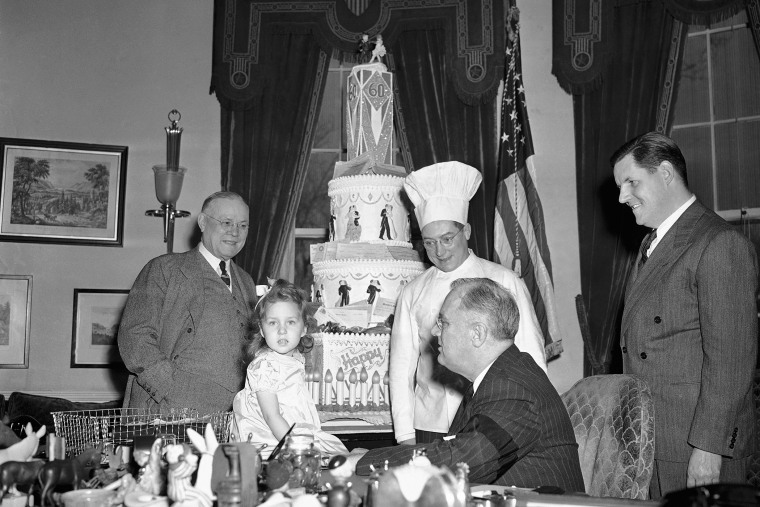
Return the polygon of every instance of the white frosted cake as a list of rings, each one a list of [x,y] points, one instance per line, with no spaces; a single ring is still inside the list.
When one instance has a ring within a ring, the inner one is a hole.
[[[355,66],[348,79],[347,127],[349,161],[336,163],[334,178],[328,184],[331,213],[329,242],[311,246],[311,256],[314,278],[311,300],[320,304],[315,316],[323,332],[315,334],[315,345],[307,362],[307,383],[323,421],[339,418],[358,418],[373,424],[390,424],[388,374],[390,327],[397,297],[402,287],[426,270],[418,252],[412,248],[409,215],[412,207],[402,188],[406,169],[392,165],[393,113],[392,76],[381,62]]]

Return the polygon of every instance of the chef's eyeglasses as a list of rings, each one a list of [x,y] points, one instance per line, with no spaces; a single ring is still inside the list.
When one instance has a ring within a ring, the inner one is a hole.
[[[436,240],[434,239],[427,239],[423,240],[423,244],[426,249],[434,249],[438,243],[445,248],[451,247],[455,239],[465,228],[461,228],[456,234],[452,234],[444,236]]]

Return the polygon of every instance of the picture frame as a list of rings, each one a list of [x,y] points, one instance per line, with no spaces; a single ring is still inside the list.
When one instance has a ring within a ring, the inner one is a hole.
[[[118,350],[117,337],[118,328],[129,290],[115,289],[89,289],[75,288],[74,293],[73,325],[70,368],[101,368],[122,363]]]
[[[123,238],[124,201],[128,150],[127,146],[116,146],[26,139],[0,138],[1,167],[0,182],[0,241],[50,243],[107,246],[122,246]]]
[[[0,279],[0,368],[29,368],[29,363],[31,309],[32,275],[9,275],[1,274]]]

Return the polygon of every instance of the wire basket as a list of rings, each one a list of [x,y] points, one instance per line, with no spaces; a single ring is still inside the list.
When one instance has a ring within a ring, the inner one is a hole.
[[[85,410],[52,412],[57,436],[66,438],[66,455],[76,455],[82,452],[85,448],[102,443],[115,446],[124,445],[132,445],[136,436],[153,436],[173,434],[179,444],[187,441],[186,430],[190,427],[199,433],[203,434],[207,423],[211,423],[214,432],[219,443],[229,442],[230,427],[232,419],[232,412],[222,412],[200,415],[193,409],[174,409],[167,413],[158,413],[139,408],[118,408],[114,409]]]

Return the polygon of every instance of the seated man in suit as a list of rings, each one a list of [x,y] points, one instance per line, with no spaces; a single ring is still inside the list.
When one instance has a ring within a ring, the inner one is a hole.
[[[451,283],[452,289],[443,303],[433,334],[438,337],[440,351],[438,362],[472,382],[456,414],[446,437],[428,444],[405,445],[369,450],[366,454],[352,453],[350,460],[357,461],[356,474],[363,475],[370,473],[370,465],[381,467],[386,459],[391,467],[407,463],[417,448],[426,448],[428,458],[433,465],[453,467],[463,461],[470,466],[470,482],[522,487],[557,486],[567,491],[584,491],[584,483],[580,468],[576,441],[566,408],[545,373],[528,354],[521,351],[513,344],[520,317],[517,305],[512,295],[498,283],[486,278],[462,278]]]

